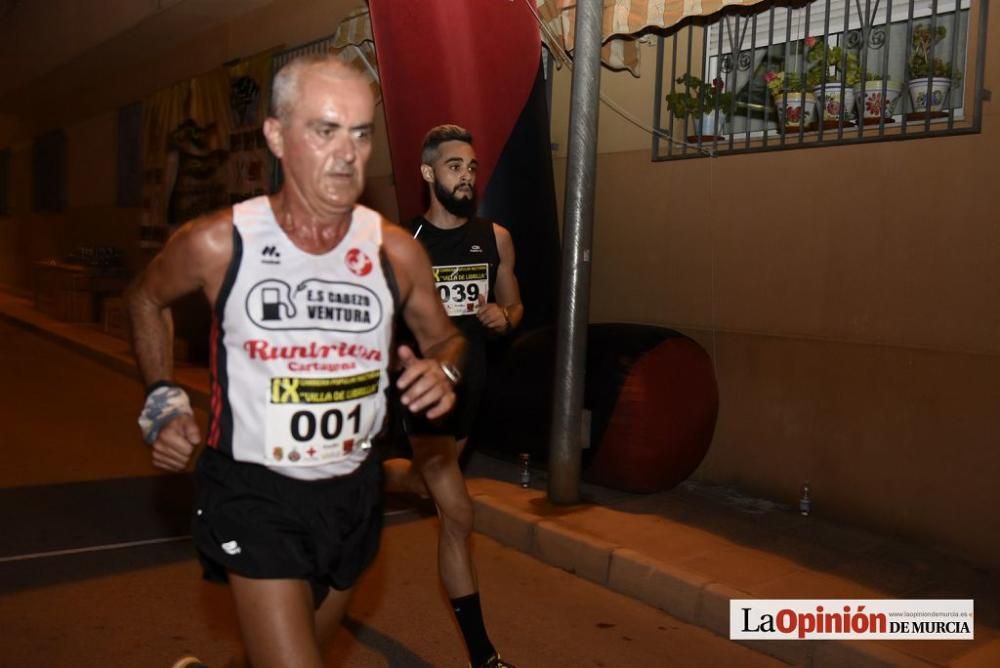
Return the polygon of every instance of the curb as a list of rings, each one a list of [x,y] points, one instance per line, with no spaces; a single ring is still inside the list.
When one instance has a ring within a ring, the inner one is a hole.
[[[712,580],[693,573],[688,572],[629,548],[620,548],[611,555],[611,572],[608,585],[613,590],[657,608],[688,622],[697,623],[701,606],[701,592]]]
[[[556,566],[600,585],[607,586],[612,554],[618,546],[568,528],[555,521],[546,520],[535,524],[535,540],[532,555],[544,562]]]
[[[134,360],[129,356],[119,355],[78,340],[69,335],[28,320],[20,318],[0,309],[0,320],[25,331],[30,332],[73,351],[88,359],[126,376],[141,384],[141,380]],[[209,410],[210,406],[209,392],[199,384],[188,382],[179,377],[175,377],[175,382],[188,393],[193,407]],[[175,366],[175,375],[178,370]]]
[[[505,545],[529,554],[533,554],[535,525],[539,520],[535,516],[504,506],[488,495],[477,495],[472,497],[474,510],[474,529],[479,532],[492,538]]]
[[[682,569],[644,553],[608,542],[585,532],[567,526],[556,519],[545,518],[520,510],[491,495],[483,493],[472,496],[475,513],[474,530],[507,546],[530,555],[546,563],[651,606],[724,638],[729,636],[729,604],[731,599],[754,598],[751,594],[717,582],[708,577]],[[841,640],[809,641],[781,640],[734,641],[748,648],[794,665],[822,668],[888,667],[927,668],[938,665],[921,660],[878,641]],[[991,645],[982,649],[994,652],[999,650]]]
[[[134,362],[130,360],[92,347],[71,337],[52,330],[33,322],[19,318],[0,309],[0,320],[18,328],[38,335],[52,342],[63,346],[91,360],[101,364],[113,370],[137,379],[138,375]]]

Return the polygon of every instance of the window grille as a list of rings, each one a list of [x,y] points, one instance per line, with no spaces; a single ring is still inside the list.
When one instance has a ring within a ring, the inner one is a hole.
[[[983,90],[987,1],[959,0],[814,0],[766,3],[729,9],[706,19],[692,19],[658,39],[653,158],[659,160],[980,132],[982,100],[989,94]]]

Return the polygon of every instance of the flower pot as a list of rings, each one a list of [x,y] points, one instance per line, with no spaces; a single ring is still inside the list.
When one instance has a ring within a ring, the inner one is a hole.
[[[821,85],[814,87],[813,91],[819,103],[824,121],[831,121],[848,120],[853,113],[854,105],[854,90],[840,83],[826,83],[825,88]]]
[[[701,115],[693,120],[693,134],[688,135],[687,140],[690,143],[697,143],[700,137],[702,143],[725,139],[722,135],[726,122],[726,117],[724,113],[720,111],[717,118],[715,111]]]
[[[725,124],[725,114],[720,111],[717,118],[715,111],[703,114],[700,118],[696,120],[696,133],[702,136],[714,137],[720,134]]]
[[[861,117],[865,120],[877,120],[883,117],[888,118],[894,114],[894,108],[902,89],[902,83],[893,81],[872,80],[865,83],[863,89],[859,87],[857,92],[858,106]],[[885,87],[885,93],[883,98],[883,83]]]
[[[816,105],[816,99],[811,93],[787,92],[787,100],[785,95],[779,95],[774,98],[777,109],[779,124],[791,128],[798,128],[803,124],[809,125]],[[784,100],[784,107],[781,106]]]
[[[941,112],[947,100],[951,84],[951,78],[937,77],[930,78],[924,77],[910,80],[908,84],[913,110],[918,113],[927,112]],[[930,81],[930,95],[928,98],[928,81]]]

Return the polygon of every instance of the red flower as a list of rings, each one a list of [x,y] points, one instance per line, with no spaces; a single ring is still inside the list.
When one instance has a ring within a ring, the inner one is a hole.
[[[874,116],[880,115],[882,110],[882,97],[880,93],[875,93],[867,97],[866,102],[866,107],[869,113]]]

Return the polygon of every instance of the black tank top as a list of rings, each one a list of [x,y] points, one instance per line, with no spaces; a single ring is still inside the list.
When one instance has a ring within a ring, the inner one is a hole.
[[[476,317],[480,295],[486,294],[488,302],[495,302],[494,288],[500,259],[492,222],[474,217],[460,227],[452,229],[440,229],[421,216],[412,220],[408,225],[410,232],[426,249],[433,265],[435,284],[443,305],[456,326],[469,338],[482,338],[484,329]]]

